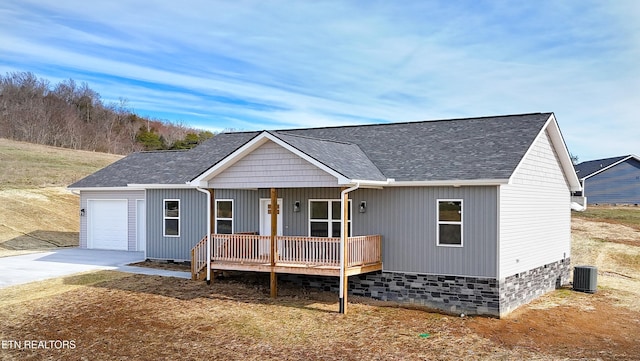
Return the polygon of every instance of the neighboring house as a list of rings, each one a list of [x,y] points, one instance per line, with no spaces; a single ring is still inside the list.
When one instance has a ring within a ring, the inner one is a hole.
[[[144,251],[148,259],[191,261],[195,271],[211,276],[210,269],[271,272],[273,282],[275,274],[313,286],[335,289],[338,285],[336,276],[347,275],[349,293],[385,300],[416,303],[449,311],[500,316],[568,281],[570,257],[570,193],[581,189],[553,112],[517,115],[387,124],[251,132],[223,133],[189,151],[135,153],[69,186],[80,193],[81,211],[80,247]],[[349,260],[341,271],[341,259]]]
[[[582,192],[575,195],[586,197],[587,204],[631,204],[636,205],[640,204],[640,158],[634,154],[609,158],[582,162],[574,167],[583,189]]]

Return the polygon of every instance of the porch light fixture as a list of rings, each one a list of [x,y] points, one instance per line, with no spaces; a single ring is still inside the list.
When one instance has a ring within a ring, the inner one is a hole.
[[[359,209],[359,213],[365,213],[366,211],[366,206],[367,208],[366,201],[361,201],[360,204]]]
[[[84,208],[80,210],[80,216],[83,217],[86,215],[86,212]]]
[[[300,201],[296,201],[294,202],[293,211],[296,212],[300,212]]]

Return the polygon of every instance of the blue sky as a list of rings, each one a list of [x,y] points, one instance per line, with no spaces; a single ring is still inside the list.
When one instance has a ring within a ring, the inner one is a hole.
[[[124,98],[136,113],[212,130],[232,129],[257,130],[423,120],[551,111],[555,112],[570,151],[585,160],[640,152],[640,0],[594,1],[586,0],[520,1],[160,1],[53,1],[5,0],[0,3],[0,73],[30,71],[55,83],[68,78],[87,83],[108,102]]]

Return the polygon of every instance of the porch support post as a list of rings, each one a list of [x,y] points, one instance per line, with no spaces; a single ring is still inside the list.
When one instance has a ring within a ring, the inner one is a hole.
[[[345,314],[347,313],[348,295],[348,275],[347,277],[348,261],[349,257],[348,252],[348,203],[349,196],[348,193],[344,193],[342,200],[342,228],[341,232],[344,240],[343,245],[344,248],[343,253],[344,267],[341,281],[343,282],[342,286],[343,290],[343,293],[341,301],[341,313]]]
[[[209,195],[209,217],[207,229],[208,234],[207,234],[209,246],[207,251],[208,255],[207,254],[208,260],[207,264],[208,272],[207,279],[210,284],[215,278],[215,272],[211,272],[211,263],[213,247],[212,240],[212,235],[215,223],[216,211],[215,206],[215,199],[214,188],[208,189]]]
[[[348,228],[349,202],[348,204],[349,197],[349,193],[361,187],[359,181],[355,186],[342,190],[341,195],[341,206],[342,210],[341,227],[340,254],[340,269],[339,292],[339,313],[343,314],[347,314],[348,275],[347,277],[348,265]]]
[[[209,284],[211,283],[211,259],[212,253],[211,224],[212,226],[211,220],[213,216],[207,216],[206,235],[207,239],[206,246],[207,259],[206,266],[206,283]],[[206,195],[207,205],[206,209],[208,214],[210,214],[214,208],[211,204],[213,201],[213,189],[208,189],[196,188],[196,190]],[[191,261],[194,261],[193,257]]]
[[[277,220],[278,212],[277,195],[277,191],[275,188],[271,188],[270,193],[270,197],[271,219],[270,252],[270,263],[271,267],[270,278],[270,290],[271,298],[277,298],[277,275],[275,271],[276,258],[277,252]]]

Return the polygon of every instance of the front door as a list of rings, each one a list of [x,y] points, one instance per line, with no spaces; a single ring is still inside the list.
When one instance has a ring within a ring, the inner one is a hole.
[[[260,199],[260,235],[265,236],[271,236],[271,209],[270,205],[271,201],[270,199]],[[282,217],[282,199],[278,197],[277,202],[278,207],[277,220],[277,236],[283,236]],[[259,246],[260,254],[263,255],[267,254],[268,255],[270,247],[268,241],[262,241]]]

